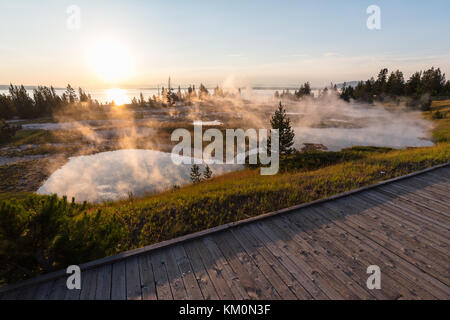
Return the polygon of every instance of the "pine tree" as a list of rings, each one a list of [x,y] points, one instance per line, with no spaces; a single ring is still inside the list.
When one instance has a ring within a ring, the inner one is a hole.
[[[199,91],[199,98],[201,99],[205,98],[209,96],[209,92],[206,87],[202,84],[200,84]]]
[[[70,86],[72,85],[68,84],[65,93],[68,100],[68,103],[72,104],[76,102],[77,102],[78,99],[75,90]]]
[[[199,166],[196,164],[194,164],[191,169],[190,176],[191,180],[194,184],[197,183],[201,182],[201,174]]]
[[[79,92],[79,101],[82,102],[87,102],[89,100],[88,96],[83,90],[80,86],[78,90]]]
[[[205,180],[209,179],[211,178],[213,173],[212,172],[209,166],[207,165],[206,164],[205,170],[203,174]]]
[[[271,119],[271,123],[272,129],[279,129],[279,150],[280,154],[289,154],[296,150],[292,146],[294,142],[293,141],[295,134],[291,127],[290,120],[286,113],[286,111],[280,101],[278,108],[275,112]]]

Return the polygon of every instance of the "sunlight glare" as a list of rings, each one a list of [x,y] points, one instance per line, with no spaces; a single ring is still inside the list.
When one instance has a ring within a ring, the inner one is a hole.
[[[109,102],[114,102],[114,105],[119,106],[123,105],[129,102],[124,90],[119,88],[113,88],[108,90],[107,91],[107,98]]]
[[[110,41],[108,42],[98,43],[91,48],[88,53],[88,59],[92,68],[102,80],[111,83],[117,83],[118,81],[122,81],[131,76],[134,66],[132,55],[126,47],[116,42]]]

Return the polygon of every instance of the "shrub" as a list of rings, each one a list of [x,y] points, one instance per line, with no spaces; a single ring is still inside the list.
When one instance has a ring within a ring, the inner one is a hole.
[[[433,119],[442,119],[444,118],[444,114],[439,111],[437,111],[433,113],[432,116]]]
[[[4,143],[9,142],[14,135],[15,135],[17,131],[21,129],[21,126],[19,125],[11,125],[7,123],[2,119],[0,119],[0,143]]]
[[[102,218],[100,210],[95,214],[88,215],[85,211],[86,204],[81,205],[67,202],[67,198],[59,199],[55,196],[42,196],[32,195],[20,203],[14,200],[0,202],[0,278],[2,282],[12,282],[42,273],[59,269],[71,264],[76,264],[115,253],[115,249],[118,245],[122,235],[122,225],[116,221],[115,216],[110,216],[108,220]]]

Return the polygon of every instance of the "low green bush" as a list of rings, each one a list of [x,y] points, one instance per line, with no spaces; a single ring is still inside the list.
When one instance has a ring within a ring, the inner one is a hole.
[[[108,220],[102,218],[100,209],[94,214],[86,214],[86,204],[81,205],[67,202],[67,198],[59,199],[55,196],[42,196],[32,195],[21,201],[12,200],[0,202],[0,276],[1,282],[12,282],[65,267],[72,264],[77,264],[115,253],[122,235],[121,224],[117,222],[114,216],[109,216]]]
[[[0,119],[0,143],[5,143],[9,142],[16,133],[17,131],[21,129],[21,125],[11,125],[6,122],[2,119]]]

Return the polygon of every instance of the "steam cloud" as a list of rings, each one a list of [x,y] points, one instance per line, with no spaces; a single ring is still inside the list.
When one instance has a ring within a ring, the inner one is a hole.
[[[68,163],[53,173],[49,179],[38,189],[37,194],[51,194],[66,195],[70,198],[74,197],[77,202],[85,201],[94,202],[123,199],[131,193],[136,196],[142,196],[147,193],[166,190],[176,186],[181,186],[190,182],[190,170],[192,166],[183,164],[177,165],[172,162],[170,153],[151,150],[136,150],[121,150],[71,158]],[[216,176],[230,171],[241,169],[242,165],[219,165],[213,164],[209,166]],[[199,165],[200,169],[204,169],[204,165]]]

